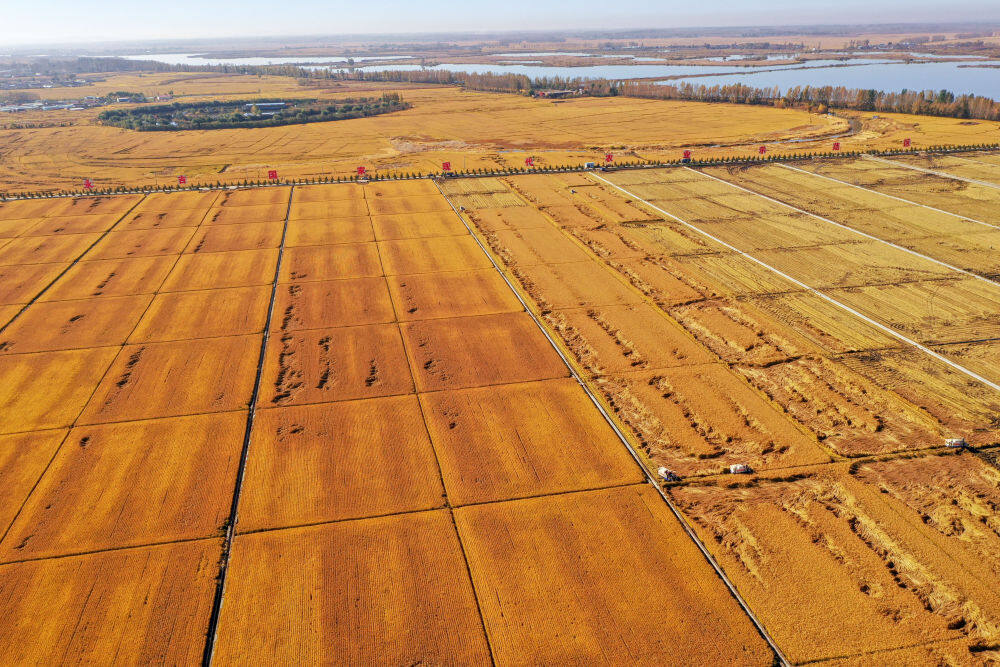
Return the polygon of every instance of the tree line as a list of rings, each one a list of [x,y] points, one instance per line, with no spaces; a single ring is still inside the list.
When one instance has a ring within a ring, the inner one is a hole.
[[[265,98],[250,100],[207,101],[169,104],[107,110],[98,115],[98,120],[104,124],[140,131],[167,131],[273,127],[285,125],[344,120],[372,116],[401,110],[411,107],[398,93],[387,93],[379,97],[346,98],[333,101],[319,101],[315,99],[289,99]]]

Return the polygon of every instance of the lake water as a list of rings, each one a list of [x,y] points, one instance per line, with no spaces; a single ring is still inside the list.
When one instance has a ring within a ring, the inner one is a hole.
[[[621,80],[671,76],[690,77],[663,82],[669,84],[681,81],[707,85],[740,83],[763,88],[777,87],[783,91],[795,86],[839,86],[890,91],[947,89],[957,94],[968,93],[1000,99],[1000,69],[968,67],[958,62],[904,63],[895,58],[847,61],[830,59],[808,61],[808,69],[801,63],[736,68],[731,65],[672,65],[660,64],[588,65],[575,67],[538,65],[529,63],[481,64],[442,63],[425,69],[457,72],[519,74],[533,78],[556,77]],[[193,54],[146,54],[127,56],[131,60],[154,60],[171,64],[208,65],[255,65],[312,63],[306,69],[328,69],[352,56],[253,58],[224,58],[198,57]],[[419,64],[371,65],[363,66],[363,71],[423,70]],[[359,63],[376,63],[381,60],[410,59],[414,56],[379,55],[352,57]],[[494,54],[499,56],[524,57],[554,55],[589,55],[575,52],[522,52],[515,54]],[[995,64],[990,61],[981,61],[974,64]],[[656,60],[643,58],[643,63]]]
[[[795,86],[844,86],[848,88],[871,89],[889,91],[946,89],[957,94],[969,93],[1000,100],[1000,69],[976,67],[960,67],[958,62],[928,63],[888,63],[830,68],[765,71],[752,71],[693,78],[680,80],[697,85],[725,85],[740,83],[760,88],[768,88],[776,86],[783,91]],[[668,81],[663,84],[675,84],[679,81]]]

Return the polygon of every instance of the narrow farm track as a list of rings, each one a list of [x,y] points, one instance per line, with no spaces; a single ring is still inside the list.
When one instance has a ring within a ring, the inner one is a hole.
[[[476,242],[535,323],[565,364],[576,381],[586,393],[592,403],[615,433],[621,443],[627,450],[649,484],[654,487],[686,533],[724,584],[732,596],[774,653],[777,661],[784,666],[790,663],[718,563],[662,488],[622,430],[608,412],[604,405],[581,375],[578,369],[560,344],[533,310],[489,249],[462,214],[442,190],[442,193]]]
[[[289,194],[267,310],[257,363],[253,387],[247,411],[246,425],[229,515],[226,523],[225,540],[221,557],[216,589],[207,631],[202,663],[206,666],[211,665],[214,653],[220,616],[222,611],[233,543],[239,516],[240,502],[263,375],[264,365],[272,323],[287,235],[290,214],[295,192],[295,186],[289,189]]]

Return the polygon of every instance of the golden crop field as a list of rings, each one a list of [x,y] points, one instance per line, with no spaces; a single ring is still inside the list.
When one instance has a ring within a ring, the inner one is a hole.
[[[467,206],[464,214],[636,446],[650,471],[665,467],[680,477],[667,491],[792,663],[843,659],[853,664],[879,663],[884,657],[952,664],[985,664],[996,658],[1000,641],[1000,573],[986,545],[997,539],[1000,382],[998,264],[988,252],[991,223],[970,213],[989,210],[996,193],[990,187],[867,160],[834,160],[756,167],[623,171],[606,175],[559,174],[504,177],[498,186],[520,198],[520,206]],[[956,174],[941,160],[906,158],[905,163]],[[979,449],[955,452],[943,446],[951,437],[961,437]],[[749,464],[750,476],[728,475],[731,464]]]
[[[49,662],[68,655],[92,663],[137,658],[191,663],[209,647],[218,662],[336,657],[345,662],[590,662],[601,659],[609,642],[629,641],[635,658],[667,660],[680,648],[701,664],[723,655],[734,664],[772,664],[771,650],[593,402],[461,218],[430,181],[182,193],[51,201],[51,212],[30,200],[3,205],[3,215],[15,245],[0,247],[0,269],[25,269],[6,292],[0,336],[0,606],[8,631],[0,634],[0,651],[20,662]],[[517,247],[540,263],[559,260],[555,229],[511,229]],[[712,358],[676,326],[677,356]],[[579,250],[565,267],[592,262]],[[529,593],[532,582],[546,582],[544,597]]]

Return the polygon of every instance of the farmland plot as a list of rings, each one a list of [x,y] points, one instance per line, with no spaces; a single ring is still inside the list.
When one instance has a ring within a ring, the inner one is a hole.
[[[455,510],[458,529],[467,550],[472,575],[495,656],[499,662],[560,663],[590,663],[625,658],[630,661],[669,659],[681,651],[690,664],[769,664],[770,652],[718,582],[653,489],[641,485],[468,507]],[[616,646],[614,659],[606,652]]]
[[[53,663],[72,656],[86,662],[109,663],[124,656],[145,663],[153,662],[192,663],[201,659],[205,629],[210,614],[220,543],[216,539],[140,548],[108,551],[94,554],[0,565],[0,607],[4,610],[5,630],[0,636],[0,650],[11,663]]]
[[[109,259],[180,254],[188,244],[195,232],[194,227],[175,227],[173,228],[149,229],[111,232],[86,255],[89,260]]]
[[[85,424],[102,423],[190,414],[231,411],[246,408],[252,386],[259,342],[257,336],[235,336],[203,340],[136,344],[123,347],[79,419]]]
[[[130,336],[129,341],[134,343],[232,336],[256,333],[263,330],[268,306],[269,286],[258,286],[169,293],[162,293],[155,296],[147,311]]]
[[[756,478],[745,484],[728,484],[718,479],[671,490],[740,588],[793,660],[803,661],[903,647],[926,642],[963,638],[971,645],[996,642],[1000,596],[993,585],[997,571],[993,556],[983,557],[984,540],[997,538],[977,517],[996,503],[996,472],[970,456],[876,462],[848,468],[841,466],[811,469],[785,479]],[[957,537],[956,522],[975,531],[979,538]],[[941,505],[941,497],[955,497],[958,505]]]
[[[489,664],[489,654],[472,589],[448,512],[436,511],[265,532],[239,537],[235,544],[225,608],[221,621],[216,658],[220,664],[242,664],[264,655],[279,661],[334,661],[355,664],[384,663],[399,664],[434,663]]]
[[[152,299],[150,295],[131,296],[37,303],[0,333],[0,354],[12,354],[122,345],[132,331]]]
[[[482,502],[641,481],[640,472],[614,434],[575,381],[565,379],[430,393],[422,396],[427,412],[428,427],[436,445],[445,481],[452,501],[459,504]]]
[[[391,276],[387,279],[392,297],[399,310],[398,319],[403,321],[449,317],[482,315],[522,311],[523,307],[497,272],[492,267],[468,271],[441,272]]]
[[[263,374],[263,397],[267,405],[293,405],[404,394],[412,391],[413,385],[398,330],[394,324],[288,331],[270,339]]]
[[[217,535],[228,514],[230,497],[239,459],[240,436],[246,423],[242,412],[75,428],[70,434],[0,545],[0,561],[45,557]]]
[[[168,292],[260,285],[273,283],[278,254],[276,248],[263,250],[252,250],[190,254],[183,255],[178,261],[162,286],[162,290]]]
[[[418,390],[429,391],[546,379],[568,376],[566,367],[528,315],[523,313],[504,314],[407,322],[400,326],[406,344]]]
[[[239,527],[242,532],[428,509],[443,506],[443,493],[430,440],[424,427],[419,405],[412,395],[328,404],[275,408],[261,411],[254,431]]]
[[[285,284],[279,287],[275,302],[275,316],[271,322],[272,330],[291,331],[302,329],[316,329],[338,326],[352,326],[393,322],[395,318],[392,303],[383,277],[347,278],[339,280]]]

